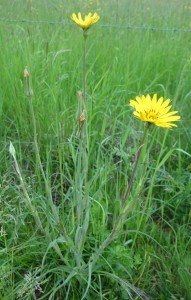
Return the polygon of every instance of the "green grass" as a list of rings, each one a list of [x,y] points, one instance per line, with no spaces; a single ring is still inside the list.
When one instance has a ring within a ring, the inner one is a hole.
[[[23,299],[88,299],[162,299],[191,299],[190,283],[191,275],[191,242],[190,238],[191,222],[190,194],[191,190],[191,71],[190,32],[153,31],[105,27],[98,26],[104,24],[167,28],[191,29],[190,16],[191,7],[187,1],[141,1],[115,0],[92,1],[13,1],[1,0],[1,18],[64,21],[72,25],[61,25],[0,22],[1,49],[0,54],[0,113],[1,117],[0,136],[0,174],[1,178],[0,201],[0,300]],[[82,251],[75,254],[72,243],[77,251],[82,233],[76,223],[76,182],[78,137],[77,92],[82,89],[82,74],[83,46],[82,31],[70,21],[70,13],[81,11],[85,13],[96,10],[101,17],[99,24],[91,28],[87,43],[87,83],[89,158],[88,181],[88,195],[91,205],[88,209],[89,225]],[[91,256],[109,235],[120,212],[122,198],[132,171],[136,153],[140,145],[145,124],[133,117],[128,99],[147,93],[159,95],[172,100],[173,109],[178,111],[182,119],[174,130],[155,128],[148,133],[147,148],[143,153],[127,205],[131,208],[128,217],[114,241],[107,246],[95,265],[87,264]],[[37,128],[37,136],[41,159],[47,182],[51,188],[53,205],[48,196],[34,145],[34,131],[28,100],[26,96],[23,72],[26,65],[30,69],[34,111]],[[27,204],[22,185],[16,172],[13,159],[9,152],[10,140],[14,146],[27,192],[40,217],[45,232],[40,232]],[[56,222],[55,211],[59,216],[60,222],[72,242],[66,242]],[[54,249],[59,246],[64,262]],[[81,269],[77,263],[80,259]]]

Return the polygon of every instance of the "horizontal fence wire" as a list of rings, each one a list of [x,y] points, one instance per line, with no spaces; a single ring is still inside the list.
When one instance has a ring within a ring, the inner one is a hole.
[[[94,26],[96,26],[99,28],[106,28],[121,29],[134,30],[153,31],[173,32],[187,33],[191,33],[191,29],[170,28],[161,28],[145,26],[138,26],[128,25],[124,26],[118,25],[104,24],[102,25],[98,24]],[[71,26],[75,26],[75,24],[66,22],[65,21],[61,22],[57,21],[52,21],[34,20],[30,20],[24,19],[20,20],[18,19],[14,19],[0,18],[0,22],[16,23],[20,23],[39,24],[45,24],[56,25]]]

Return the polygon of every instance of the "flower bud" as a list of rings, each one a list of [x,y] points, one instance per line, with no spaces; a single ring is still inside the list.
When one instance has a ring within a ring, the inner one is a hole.
[[[24,78],[29,78],[30,74],[28,69],[29,68],[25,67],[24,72]]]

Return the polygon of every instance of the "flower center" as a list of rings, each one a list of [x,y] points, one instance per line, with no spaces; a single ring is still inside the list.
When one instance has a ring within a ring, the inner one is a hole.
[[[149,110],[144,110],[145,115],[147,120],[151,122],[154,121],[159,118],[159,112],[155,112],[157,111],[155,109],[151,109]]]

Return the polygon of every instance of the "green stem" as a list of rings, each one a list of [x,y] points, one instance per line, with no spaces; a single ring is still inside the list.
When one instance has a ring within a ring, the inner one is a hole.
[[[84,45],[83,64],[83,107],[84,105],[83,110],[85,114],[85,121],[82,128],[83,132],[83,165],[84,185],[86,185],[87,179],[88,161],[88,126],[87,128],[88,120],[87,110],[86,99],[86,46],[87,34],[85,30],[84,32]]]
[[[45,233],[39,216],[38,213],[35,208],[32,204],[31,200],[29,196],[22,177],[18,163],[16,157],[16,155],[13,156],[13,157],[15,165],[16,172],[17,172],[19,177],[22,189],[24,193],[26,202],[28,205],[35,220],[37,225],[43,235]]]
[[[139,148],[136,156],[136,160],[132,173],[130,180],[127,187],[127,190],[123,199],[122,205],[121,212],[115,222],[112,230],[109,235],[101,245],[97,251],[90,257],[89,263],[91,263],[91,265],[94,265],[99,257],[100,255],[104,250],[113,240],[114,239],[118,229],[118,227],[121,223],[122,218],[123,220],[126,219],[129,212],[129,209],[125,210],[126,203],[130,192],[133,181],[137,168],[141,155],[141,154],[144,144],[148,128],[148,124],[147,123],[144,130],[142,142],[140,148]]]
[[[51,189],[47,180],[45,174],[41,160],[40,155],[40,153],[37,140],[37,133],[35,116],[34,112],[32,94],[30,84],[29,77],[26,77],[26,89],[27,95],[29,100],[30,108],[32,119],[34,134],[34,144],[38,162],[40,167],[41,174],[42,174],[45,185],[47,195],[48,195],[49,204],[51,208],[52,209],[56,224],[57,224],[59,232],[61,233],[65,240],[71,248],[72,249],[75,256],[78,257],[77,252],[76,254],[75,248],[73,242],[69,237],[65,231],[60,221],[59,215],[53,202],[52,196]],[[58,251],[63,258],[59,247],[57,243],[55,247],[57,253]]]
[[[87,54],[86,47],[87,33],[88,32],[84,31],[84,45],[83,64],[83,88],[84,102],[85,120],[83,130],[84,128],[83,137],[83,150],[82,148],[83,154],[83,176],[84,182],[83,180],[84,186],[84,190],[83,203],[82,214],[83,220],[81,244],[80,247],[82,252],[82,250],[85,240],[89,222],[89,188],[87,180],[88,166],[88,118],[86,100],[86,78],[87,74],[86,59]]]
[[[15,165],[16,171],[18,174],[23,192],[24,192],[25,198],[24,198],[26,203],[29,207],[32,215],[41,233],[47,237],[50,242],[51,242],[51,238],[49,233],[47,233],[44,229],[41,221],[37,211],[35,207],[33,205],[30,198],[28,193],[23,179],[21,173],[18,162],[17,161],[16,156],[14,153],[13,157]],[[69,266],[69,265],[66,260],[65,260],[57,243],[55,243],[54,246],[53,246],[56,252],[62,261]]]
[[[76,234],[79,236],[76,240],[76,245],[81,256],[83,250],[83,246],[85,242],[89,221],[89,189],[87,180],[88,166],[88,121],[86,97],[86,78],[87,74],[86,65],[86,47],[87,33],[84,29],[83,36],[83,90],[83,94],[82,111],[80,112],[80,116],[83,112],[85,119],[80,125],[80,135],[79,146],[78,159],[77,176],[76,180],[78,192],[77,195],[77,229]]]
[[[85,31],[83,35],[84,38],[83,49],[84,47],[83,52],[83,97],[84,103],[83,101],[85,112],[86,110],[86,45],[87,35]]]
[[[127,186],[127,190],[124,196],[122,204],[122,208],[124,208],[126,204],[131,188],[133,181],[137,168],[140,158],[141,154],[144,144],[148,128],[148,124],[146,124],[146,127],[145,125],[142,141],[141,146],[140,146],[136,155],[136,159],[132,174],[129,182]]]
[[[57,214],[56,208],[53,202],[51,190],[50,186],[46,177],[45,174],[42,163],[40,155],[40,153],[37,140],[37,134],[36,123],[33,105],[32,93],[31,92],[29,78],[26,78],[26,82],[28,91],[28,93],[27,93],[29,101],[30,109],[32,120],[34,135],[34,144],[38,162],[40,169],[45,185],[47,196],[48,194],[49,203],[53,212],[54,216],[56,222],[60,229],[61,225],[59,219],[58,212]],[[65,234],[64,233],[65,238],[67,238]]]
[[[87,119],[86,98],[86,45],[87,33],[85,30],[83,33],[83,77],[83,89],[82,106],[80,100],[79,104],[79,108],[80,112],[79,113],[80,117],[83,113],[85,117],[85,120],[80,123],[80,126],[79,131],[80,129],[79,142],[78,162],[77,171],[77,181],[76,179],[78,192],[77,193],[77,222],[79,226],[81,226],[83,222],[83,217],[85,206],[85,202],[84,197],[83,190],[86,185],[87,181],[88,157],[88,153],[87,124]]]

